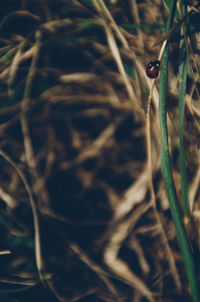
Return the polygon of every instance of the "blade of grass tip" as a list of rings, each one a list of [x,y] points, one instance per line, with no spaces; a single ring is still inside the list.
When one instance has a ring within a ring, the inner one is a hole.
[[[20,277],[13,277],[9,278],[8,276],[8,278],[4,277],[5,278],[0,278],[0,284],[3,283],[5,283],[11,285],[17,285],[30,286],[34,286],[38,284],[38,280],[29,278],[24,278],[24,279]]]
[[[163,56],[162,64],[162,68],[160,78],[160,89],[159,110],[159,114],[161,133],[161,168],[163,176],[165,186],[170,206],[172,216],[176,231],[179,244],[185,267],[193,298],[195,302],[199,302],[200,300],[197,281],[195,271],[194,258],[193,260],[192,252],[182,219],[179,205],[174,183],[172,175],[171,166],[168,147],[168,138],[166,116],[166,94],[167,90],[168,68],[168,64],[169,44],[167,43]],[[172,25],[176,4],[176,0],[172,0],[170,8],[170,13],[167,26],[167,31]]]
[[[183,206],[184,216],[189,218],[190,214],[188,195],[188,185],[186,172],[185,157],[183,139],[183,125],[184,121],[185,101],[186,88],[187,72],[187,60],[186,55],[185,38],[180,40],[180,54],[179,75],[179,159],[180,165],[181,187],[181,193]],[[181,33],[184,37],[184,27],[183,29],[184,23],[181,29]],[[184,7],[183,10],[185,10]]]

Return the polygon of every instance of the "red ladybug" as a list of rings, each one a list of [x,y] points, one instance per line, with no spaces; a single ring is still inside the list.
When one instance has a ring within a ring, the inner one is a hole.
[[[158,74],[159,76],[160,66],[160,61],[158,60],[153,60],[147,65],[146,69],[146,73],[148,77],[152,79],[157,78]]]

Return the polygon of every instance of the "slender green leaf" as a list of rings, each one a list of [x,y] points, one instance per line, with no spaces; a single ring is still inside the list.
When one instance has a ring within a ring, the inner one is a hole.
[[[188,187],[186,171],[185,158],[184,146],[183,141],[183,125],[184,121],[185,101],[186,88],[187,72],[187,60],[186,56],[185,39],[183,38],[180,42],[180,53],[179,74],[179,159],[180,163],[181,185],[181,191],[182,201],[183,205],[184,215],[188,217],[190,214],[189,204],[188,197]],[[184,37],[184,31],[182,26],[182,34]]]
[[[166,190],[170,206],[171,212],[175,227],[179,244],[185,267],[191,289],[192,295],[195,302],[199,302],[200,300],[198,286],[196,277],[194,261],[191,248],[186,232],[183,222],[178,200],[174,183],[172,175],[171,164],[169,155],[168,144],[168,137],[166,115],[167,86],[168,74],[168,63],[169,47],[169,43],[167,43],[163,56],[161,73],[160,80],[160,86],[159,109],[159,115],[161,131],[161,167]],[[171,1],[169,20],[168,18],[167,31],[171,28],[173,21],[174,14],[176,6],[176,0]]]

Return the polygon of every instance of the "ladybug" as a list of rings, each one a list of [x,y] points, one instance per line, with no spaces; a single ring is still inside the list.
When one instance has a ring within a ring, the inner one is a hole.
[[[150,61],[146,67],[146,73],[148,77],[152,79],[157,78],[158,74],[159,76],[160,66],[160,61],[158,60],[154,60]]]

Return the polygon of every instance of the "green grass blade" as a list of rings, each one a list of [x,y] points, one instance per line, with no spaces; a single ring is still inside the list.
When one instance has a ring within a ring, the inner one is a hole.
[[[175,227],[179,244],[185,267],[187,275],[191,289],[192,295],[195,302],[199,302],[200,300],[197,281],[195,271],[195,267],[192,252],[190,245],[182,219],[181,213],[174,183],[172,175],[171,166],[168,147],[168,137],[166,115],[166,99],[167,91],[168,69],[168,63],[169,45],[168,42],[163,55],[161,75],[160,78],[160,86],[159,109],[159,115],[161,131],[161,167],[165,186],[170,206],[171,212]],[[176,0],[171,1],[169,20],[168,18],[167,30],[169,30],[172,25],[176,4]]]
[[[184,147],[183,138],[183,125],[184,121],[185,101],[186,88],[187,72],[187,61],[186,56],[185,39],[183,38],[180,42],[180,54],[179,75],[179,160],[180,164],[181,186],[181,193],[183,206],[184,214],[186,217],[190,216],[190,213],[188,197],[188,186],[186,170],[185,159]],[[183,28],[181,29],[182,36],[184,36]]]

